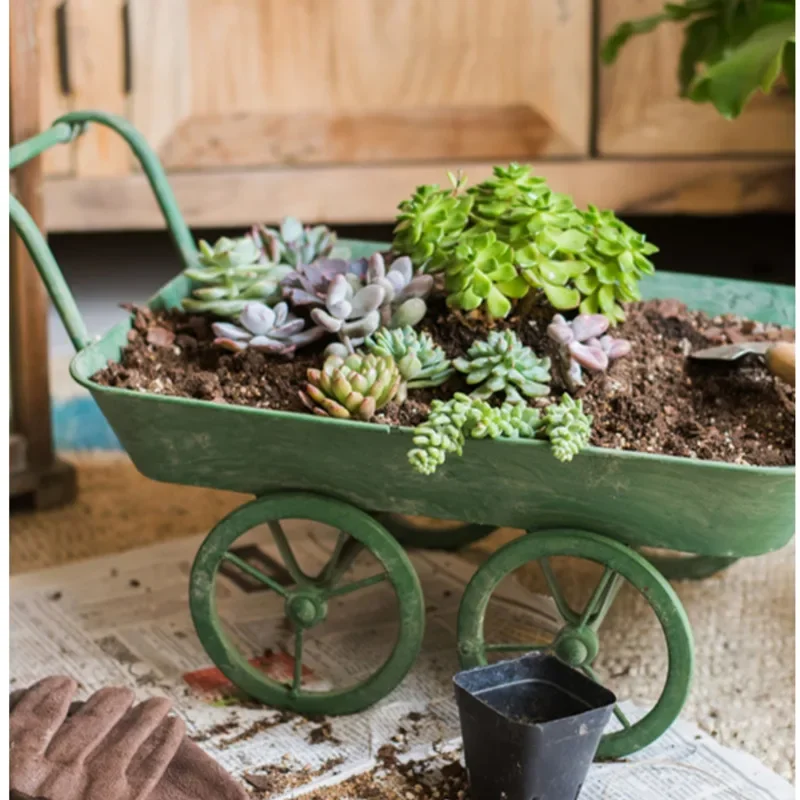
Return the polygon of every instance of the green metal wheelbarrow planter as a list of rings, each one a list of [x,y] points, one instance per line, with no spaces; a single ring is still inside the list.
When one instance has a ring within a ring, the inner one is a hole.
[[[90,376],[122,355],[132,320],[122,322],[97,341],[91,341],[53,256],[25,209],[11,197],[11,220],[29,249],[78,352],[71,365],[71,376],[91,393],[140,472],[155,480],[251,493],[256,499],[235,510],[212,530],[198,552],[190,577],[190,607],[199,636],[211,659],[234,684],[264,703],[305,713],[345,714],[359,711],[388,694],[406,675],[421,648],[425,611],[420,583],[403,547],[464,546],[501,525],[528,531],[498,550],[476,571],[461,600],[458,624],[458,651],[464,668],[484,664],[492,651],[516,654],[543,646],[524,642],[487,643],[483,619],[493,591],[508,573],[537,560],[564,625],[546,649],[590,675],[599,648],[597,631],[623,582],[642,592],[663,629],[670,663],[661,694],[650,713],[632,724],[618,711],[619,729],[604,736],[600,757],[622,757],[656,740],[677,717],[689,692],[693,655],[691,631],[679,599],[655,563],[638,551],[643,548],[668,548],[694,557],[660,562],[666,570],[694,573],[710,572],[738,558],[766,553],[787,544],[794,532],[794,469],[740,466],[590,447],[566,465],[554,460],[545,441],[470,441],[462,458],[450,458],[432,477],[419,476],[407,463],[412,430],[143,393],[97,385]],[[386,582],[395,593],[399,615],[398,635],[392,653],[376,672],[347,689],[316,693],[302,683],[303,636],[326,618],[331,599],[381,583]],[[295,673],[286,684],[269,678],[235,647],[217,612],[215,586],[222,564],[237,568],[282,596],[295,636]],[[759,320],[793,324],[793,289],[662,273],[641,284],[647,297],[675,297],[712,314],[734,311]],[[69,141],[92,122],[109,126],[125,138],[139,158],[165,216],[183,267],[196,259],[194,240],[179,212],[159,162],[139,133],[123,120],[97,111],[65,115],[48,131],[11,149],[12,168],[55,144]],[[340,532],[327,566],[315,577],[302,572],[280,522],[290,519],[308,519],[331,525]],[[232,552],[237,541],[254,526],[267,522],[293,585],[286,587]],[[603,573],[583,610],[570,607],[549,562],[556,556],[572,556],[600,563]],[[175,307],[191,292],[191,281],[180,275],[152,298],[153,309]],[[374,556],[380,569],[369,578],[349,582],[345,573],[364,549]],[[464,525],[443,532],[414,527],[398,514],[464,521]],[[380,244],[350,242],[356,256],[382,249]]]

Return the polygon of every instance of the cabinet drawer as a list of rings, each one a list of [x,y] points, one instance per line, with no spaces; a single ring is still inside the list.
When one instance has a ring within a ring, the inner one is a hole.
[[[131,119],[155,146],[169,171],[251,166],[353,164],[447,160],[455,164],[472,159],[508,160],[587,154],[589,143],[591,52],[591,3],[581,0],[172,0],[130,0],[132,51]]]

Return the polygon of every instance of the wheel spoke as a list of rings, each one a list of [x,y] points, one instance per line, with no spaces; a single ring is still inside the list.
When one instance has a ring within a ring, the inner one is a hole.
[[[533,652],[538,652],[548,650],[551,646],[548,644],[527,644],[523,643],[517,644],[484,644],[484,652],[514,652],[518,651]]]
[[[279,521],[274,520],[267,523],[282,559],[287,570],[296,584],[303,586],[309,585],[312,581],[303,571],[300,567],[295,557],[288,540]]]
[[[274,591],[283,597],[288,595],[288,590],[272,578],[268,576],[241,558],[229,552],[223,553],[223,559],[239,568],[243,572]]]
[[[347,584],[330,589],[328,593],[329,597],[332,597],[347,594],[374,585],[383,581],[388,577],[386,573],[379,573],[369,577]]]
[[[595,629],[599,627],[612,605],[622,583],[622,577],[610,568],[606,567],[579,620],[579,625],[587,625]]]
[[[318,585],[328,588],[334,585],[348,570],[364,547],[361,543],[344,532],[340,532],[336,544],[329,560],[316,579]]]
[[[578,620],[578,616],[576,612],[572,610],[561,591],[559,584],[550,566],[548,558],[541,558],[540,563],[541,569],[548,586],[550,593],[563,620],[569,623],[575,624]]]
[[[298,626],[295,631],[294,667],[293,680],[291,690],[294,695],[300,690],[302,682],[302,664],[303,642],[303,629]]]
[[[613,711],[614,715],[617,719],[622,725],[626,729],[631,729],[631,724],[627,717],[624,713],[620,708],[618,704],[615,704]]]
[[[625,714],[620,708],[618,704],[614,704],[613,714],[626,730],[632,727],[632,725]],[[600,682],[597,675],[589,665],[581,667],[581,670],[589,677],[597,683],[600,684]]]

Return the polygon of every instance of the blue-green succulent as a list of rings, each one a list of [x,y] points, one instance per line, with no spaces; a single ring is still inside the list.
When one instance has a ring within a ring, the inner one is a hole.
[[[186,311],[212,314],[222,318],[232,318],[238,316],[249,302],[258,301],[267,305],[272,305],[280,300],[281,294],[280,283],[292,269],[288,266],[275,264],[267,260],[249,237],[234,239],[222,237],[212,246],[202,239],[199,243],[198,263],[184,270],[184,275],[192,280],[195,285],[190,296],[181,304]]]
[[[538,357],[532,349],[524,345],[512,330],[490,332],[486,340],[473,343],[465,357],[455,359],[452,364],[458,371],[465,373],[467,382],[472,385],[479,384],[472,396],[478,399],[486,399],[497,392],[504,392],[509,403],[524,403],[526,397],[546,396],[550,390],[550,358]]]
[[[376,355],[393,357],[409,389],[439,386],[449,379],[454,372],[451,362],[442,348],[435,344],[430,334],[423,332],[419,333],[409,326],[397,329],[381,328],[365,340],[364,348]]]

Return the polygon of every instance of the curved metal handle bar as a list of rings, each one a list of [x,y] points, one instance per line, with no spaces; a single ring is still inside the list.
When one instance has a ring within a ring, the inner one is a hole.
[[[80,351],[90,343],[89,334],[72,295],[52,252],[32,217],[17,199],[11,193],[9,212],[12,223],[31,256],[54,304],[55,305],[76,350]]]
[[[166,222],[167,227],[178,250],[185,267],[193,266],[197,257],[197,252],[192,235],[179,210],[176,200],[159,159],[142,134],[130,123],[120,116],[98,111],[81,111],[69,113],[57,119],[54,124],[65,123],[72,125],[84,125],[89,122],[103,125],[113,130],[124,139],[139,161],[146,175]]]
[[[197,252],[193,237],[178,208],[176,200],[160,161],[141,133],[126,120],[119,116],[97,111],[70,112],[57,119],[49,130],[16,145],[10,151],[10,168],[14,169],[57,144],[68,143],[84,132],[88,123],[96,123],[111,128],[124,139],[140,162],[162,212],[168,229],[185,268],[196,264]],[[10,205],[10,218],[32,258],[75,347],[79,351],[91,343],[85,324],[53,254],[44,237],[27,211],[12,195]]]

